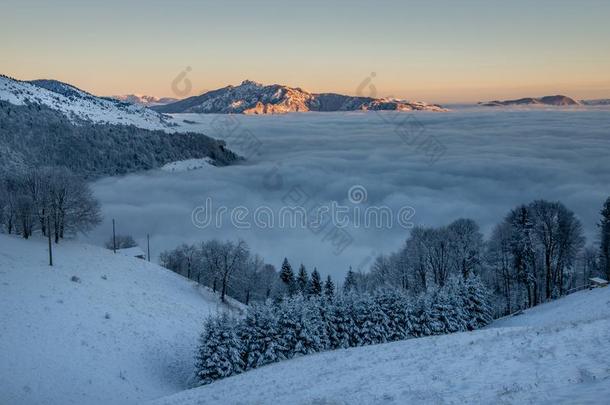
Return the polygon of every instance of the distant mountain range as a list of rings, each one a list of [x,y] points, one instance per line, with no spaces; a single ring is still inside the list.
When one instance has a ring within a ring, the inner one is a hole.
[[[133,94],[127,95],[117,95],[110,97],[120,101],[149,107],[149,106],[164,105],[172,103],[180,100],[176,98],[166,97],[159,98],[159,97],[145,95]]]
[[[99,124],[108,124],[131,125],[141,128],[156,130],[171,130],[176,124],[172,122],[172,118],[159,113],[145,107],[104,97],[99,97],[77,88],[69,84],[54,80],[43,80],[21,81],[0,74],[0,100],[16,105],[28,105],[33,104],[43,105],[60,112],[73,122],[81,121]]]
[[[610,99],[595,99],[591,100],[581,100],[581,101],[584,105],[595,106],[601,106],[610,105]]]
[[[311,93],[299,88],[276,84],[266,85],[247,80],[236,86],[232,85],[165,105],[150,107],[154,110],[163,113],[231,113],[254,114],[273,114],[293,112],[319,111],[323,112],[342,111],[388,110],[399,111],[412,111],[416,110],[441,112],[447,110],[439,105],[395,99],[352,96],[333,93]]]
[[[571,106],[582,105],[582,103],[570,97],[562,95],[554,95],[550,96],[546,96],[538,98],[529,97],[511,100],[507,100],[501,101],[497,100],[480,104],[494,107],[501,106],[530,106],[534,105],[555,106]]]

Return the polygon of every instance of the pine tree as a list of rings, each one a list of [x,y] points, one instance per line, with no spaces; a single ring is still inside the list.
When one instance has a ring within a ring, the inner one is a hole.
[[[248,370],[285,359],[284,354],[287,350],[281,345],[280,332],[278,328],[277,315],[274,313],[272,304],[266,303],[267,304],[255,305],[250,308],[244,320],[240,323],[238,335],[242,343],[242,359],[245,369]]]
[[[321,300],[317,299],[307,300],[301,295],[296,296],[282,301],[277,307],[278,329],[279,333],[278,342],[283,350],[283,356],[286,358],[291,358],[295,356],[311,354],[325,349],[327,340],[324,326],[320,317],[319,307]]]
[[[353,271],[351,266],[350,265],[348,272],[344,281],[343,290],[344,293],[348,293],[356,290],[356,281],[355,274]]]
[[[605,275],[607,280],[610,280],[610,196],[605,202],[603,208],[601,212],[602,218],[599,224],[600,230],[600,266],[601,270]]]
[[[241,356],[241,343],[236,334],[235,329],[235,321],[225,314],[218,317],[211,317],[206,320],[203,333],[200,338],[200,344],[196,356],[196,363],[197,377],[201,385],[210,383],[215,380],[237,374],[244,370],[244,365]]]
[[[328,300],[332,300],[334,296],[335,292],[335,287],[330,275],[328,275],[327,278],[326,282],[324,284],[324,295]]]
[[[367,294],[362,294],[357,296],[354,307],[355,324],[357,332],[354,346],[368,345],[387,342],[388,334],[388,319],[374,298]]]
[[[310,283],[309,294],[313,296],[320,296],[322,293],[322,284],[320,275],[317,270],[315,267],[311,275],[311,279]]]
[[[308,311],[317,311],[310,315],[308,312],[308,319],[310,319],[317,343],[319,344],[320,350],[327,350],[331,349],[330,336],[329,332],[330,330],[329,326],[332,321],[332,315],[333,305],[330,300],[323,298],[314,298],[309,300],[310,305]]]
[[[447,334],[467,330],[469,316],[465,308],[465,303],[462,297],[464,291],[463,272],[461,279],[454,275],[448,279],[445,285],[434,294],[434,301],[432,309],[433,318],[439,320],[442,324],[442,330],[436,332]]]
[[[469,317],[468,325],[467,326],[469,330],[473,330],[481,328],[491,323],[493,319],[493,314],[489,298],[490,295],[487,289],[482,283],[478,277],[474,276],[470,276],[464,283],[466,294],[466,304],[465,309]]]
[[[308,290],[309,284],[309,277],[304,265],[302,263],[299,268],[299,270],[296,281],[297,286],[298,290],[302,295],[306,295]]]
[[[434,305],[436,298],[435,296],[438,290],[430,290],[430,291],[419,296],[416,302],[415,317],[415,322],[412,334],[417,337],[442,334],[445,328],[443,321],[440,317],[438,312]]]
[[[302,296],[296,296],[284,300],[277,305],[275,313],[277,318],[278,333],[278,342],[282,349],[282,353],[283,357],[289,359],[298,354],[306,354],[300,345],[299,341],[301,334],[301,329],[304,327],[302,317]]]
[[[284,284],[289,295],[293,295],[296,289],[295,280],[294,274],[291,266],[286,257],[282,264],[280,274],[280,279]]]
[[[387,330],[388,332],[387,341],[393,341],[405,339],[408,337],[408,330],[410,330],[410,323],[408,318],[406,297],[395,290],[391,289],[383,292],[378,292],[375,296],[375,300],[383,313],[387,316]]]
[[[355,326],[351,314],[351,307],[352,295],[339,295],[328,308],[327,335],[329,339],[329,344],[331,349],[347,348],[350,347],[351,343],[355,338]]]

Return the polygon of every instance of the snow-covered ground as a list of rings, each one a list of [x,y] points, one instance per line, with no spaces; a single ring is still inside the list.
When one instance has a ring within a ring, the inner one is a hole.
[[[46,240],[27,240],[0,234],[0,404],[115,404],[136,403],[167,395],[186,389],[193,369],[193,356],[204,318],[209,314],[226,308],[210,290],[200,288],[180,276],[144,260],[116,255],[103,248],[66,241],[54,247],[54,267],[48,267]]]
[[[208,167],[213,167],[213,160],[209,158],[204,158],[200,159],[190,159],[168,163],[160,169],[167,172],[181,172],[202,169]]]
[[[0,75],[0,99],[16,105],[22,105],[27,103],[40,104],[61,112],[74,122],[74,118],[95,123],[105,123],[125,125],[132,125],[146,129],[158,129],[173,132],[173,127],[171,121],[171,117],[160,114],[145,107],[108,98],[97,97],[70,85],[55,81],[43,81],[39,84],[16,80]],[[42,87],[44,85],[53,90]]]
[[[387,344],[321,353],[275,364],[155,401],[155,405],[240,404],[482,404],[524,403],[607,404],[610,397],[610,288],[575,293],[571,296],[526,312],[522,315],[501,321],[489,328],[473,332],[417,339]]]

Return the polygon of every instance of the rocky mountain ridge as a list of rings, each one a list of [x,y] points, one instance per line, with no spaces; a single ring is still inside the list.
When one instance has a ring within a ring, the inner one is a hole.
[[[321,112],[344,111],[387,110],[398,111],[412,111],[416,110],[442,112],[447,110],[440,106],[421,102],[412,102],[398,99],[351,96],[334,93],[311,93],[300,88],[276,84],[266,85],[245,79],[239,86],[229,86],[162,106],[151,107],[156,111],[163,113],[228,113],[251,114],[277,114],[295,112],[317,111]]]

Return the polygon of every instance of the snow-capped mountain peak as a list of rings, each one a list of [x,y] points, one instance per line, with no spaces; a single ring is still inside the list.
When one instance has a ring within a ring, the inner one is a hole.
[[[262,83],[247,79],[241,82],[240,86],[246,86],[259,87],[263,87],[263,85]]]
[[[171,121],[171,117],[165,116],[147,108],[109,98],[95,96],[74,86],[59,81],[45,79],[41,80],[23,81],[0,75],[0,99],[16,105],[33,104],[44,105],[63,114],[76,124],[82,121],[101,124],[106,123],[124,125],[132,125],[140,128],[158,130],[169,130],[175,125]]]
[[[163,106],[152,107],[157,111],[167,113],[232,113],[255,114],[270,114],[294,112],[320,111],[327,112],[333,111],[382,110],[407,111],[419,110],[436,111],[447,111],[438,105],[432,105],[421,102],[409,102],[404,100],[351,96],[333,93],[311,93],[298,87],[293,87],[277,84],[266,85],[250,80],[244,80],[240,85],[236,86],[231,85],[196,96]]]

